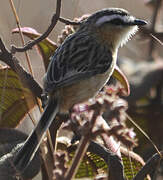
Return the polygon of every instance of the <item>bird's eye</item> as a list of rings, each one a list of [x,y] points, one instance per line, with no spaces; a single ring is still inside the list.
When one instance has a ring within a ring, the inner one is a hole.
[[[120,20],[122,19],[117,18],[116,19],[112,19],[109,23],[116,25],[125,25],[124,21]]]

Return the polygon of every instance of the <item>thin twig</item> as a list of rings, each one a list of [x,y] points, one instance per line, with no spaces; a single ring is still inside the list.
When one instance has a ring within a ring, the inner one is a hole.
[[[81,140],[78,148],[74,158],[72,164],[67,173],[64,179],[65,180],[69,180],[73,179],[73,178],[75,175],[81,161],[82,160],[85,153],[86,152],[89,145],[89,139],[86,135],[84,136],[83,136]]]
[[[152,37],[154,40],[162,46],[163,46],[163,32],[154,32],[156,31],[153,32],[147,28],[143,27],[141,27],[140,30],[143,34],[144,35],[149,37],[150,39]]]
[[[160,156],[162,159],[163,156],[157,147],[148,135],[143,131],[139,125],[135,123],[133,119],[126,113],[125,114],[128,119],[140,132],[148,139],[155,149],[156,151]]]
[[[13,15],[14,14],[17,26],[18,27],[21,40],[23,47],[25,44],[25,42],[23,34],[21,30],[21,28],[20,21],[15,8],[14,4],[12,0],[9,0],[11,7],[13,11]],[[30,61],[29,55],[25,50],[25,54],[28,66],[30,72],[33,76],[33,72],[32,67]]]
[[[73,179],[73,178],[75,175],[82,159],[84,156],[84,155],[86,152],[89,145],[90,139],[92,134],[92,130],[95,124],[97,118],[100,113],[100,108],[97,103],[97,106],[95,105],[97,108],[93,113],[93,117],[91,119],[90,123],[87,124],[90,124],[87,126],[87,130],[86,133],[82,137],[74,158],[71,166],[66,174],[64,178],[64,180],[69,180]],[[89,125],[90,125],[90,128],[88,128]]]
[[[154,35],[151,33],[150,32],[150,36],[155,40],[162,46],[163,46],[163,42]]]
[[[72,21],[68,19],[62,18],[64,17],[59,17],[59,21],[67,25],[81,25],[81,22]]]
[[[48,37],[48,36],[51,32],[57,23],[58,20],[60,16],[61,2],[61,0],[57,0],[56,12],[53,16],[51,20],[51,23],[47,30],[39,37],[36,39],[32,41],[29,41],[24,47],[20,47],[12,46],[12,50],[11,51],[12,53],[21,52],[28,51],[26,50],[32,49],[33,46],[37,44],[43,40]]]
[[[16,11],[16,10],[13,0],[9,0],[10,4],[11,7],[16,21],[17,27],[18,27],[21,40],[23,47],[25,44],[25,42],[23,34],[21,30],[20,20]],[[29,55],[25,50],[25,55],[27,62],[29,70],[29,71],[33,77],[33,72],[32,67],[30,61]],[[32,118],[29,112],[28,113],[28,114],[31,120],[34,125],[36,124],[36,120]],[[37,98],[36,101],[37,103]]]

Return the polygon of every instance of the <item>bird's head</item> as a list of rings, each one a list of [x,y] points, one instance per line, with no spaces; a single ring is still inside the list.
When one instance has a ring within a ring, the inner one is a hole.
[[[82,24],[88,28],[87,30],[95,34],[98,39],[99,40],[104,42],[108,44],[113,49],[123,45],[124,44],[135,34],[138,29],[138,26],[145,25],[146,23],[145,21],[138,19],[131,15],[126,10],[118,8],[107,8],[109,9],[104,9],[97,12],[88,17]]]

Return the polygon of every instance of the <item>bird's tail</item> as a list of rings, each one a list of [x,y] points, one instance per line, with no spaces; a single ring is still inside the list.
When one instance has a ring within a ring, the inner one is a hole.
[[[43,113],[38,123],[35,128],[31,133],[20,150],[18,152],[15,157],[13,161],[13,164],[18,172],[21,174],[26,168],[29,164],[35,155],[44,136],[47,130],[51,124],[55,117],[59,109],[59,104],[58,99],[54,99],[50,100],[45,108]]]

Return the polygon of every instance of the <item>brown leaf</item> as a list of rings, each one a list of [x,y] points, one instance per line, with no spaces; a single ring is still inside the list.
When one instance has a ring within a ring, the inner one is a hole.
[[[5,66],[0,66],[0,127],[16,127],[24,117],[27,113],[27,112],[33,108],[35,104],[34,101],[32,94],[29,90],[23,87],[21,82],[20,81],[18,76],[14,71],[9,68]]]

